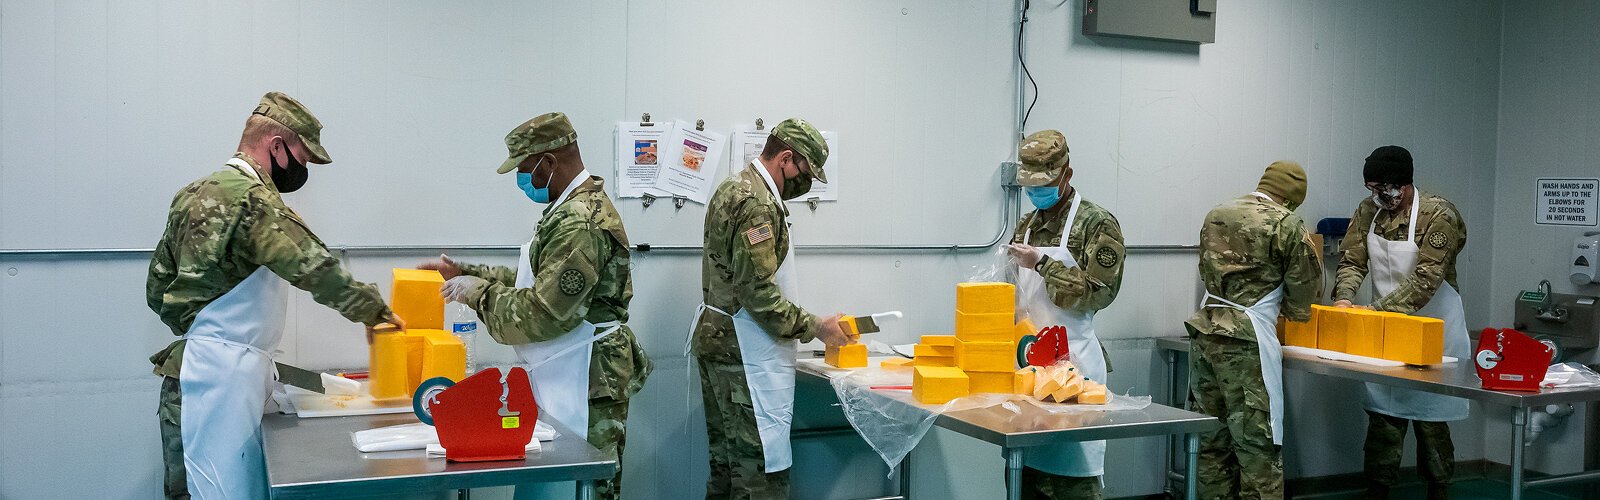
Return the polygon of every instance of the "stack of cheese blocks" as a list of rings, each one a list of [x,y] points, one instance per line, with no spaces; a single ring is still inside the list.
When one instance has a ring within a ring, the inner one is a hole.
[[[369,351],[370,359],[370,394],[377,400],[409,399],[421,382],[436,377],[445,377],[458,382],[465,377],[465,345],[444,329],[444,302],[439,292],[445,280],[437,271],[396,268],[393,272],[391,309],[406,322],[407,330],[375,334]]]
[[[1443,321],[1438,319],[1354,308],[1337,308],[1313,304],[1310,320],[1306,322],[1280,321],[1280,334],[1286,345],[1321,349],[1418,365],[1440,364],[1443,360]]]
[[[854,343],[843,346],[827,346],[825,352],[825,362],[829,365],[839,368],[856,368],[865,367],[867,363],[867,349],[865,344],[860,343],[860,331],[854,316],[844,316],[838,321],[841,329]]]
[[[1015,288],[1010,283],[962,283],[957,285],[955,335],[927,335],[915,348],[913,384],[913,397],[921,403],[939,404],[972,393],[1014,393],[1016,344],[1015,303]]]

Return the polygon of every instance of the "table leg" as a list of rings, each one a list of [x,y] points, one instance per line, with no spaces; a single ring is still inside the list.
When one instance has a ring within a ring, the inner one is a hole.
[[[596,493],[595,487],[596,489],[595,481],[591,480],[585,481],[577,481],[577,493],[576,500],[594,500]]]
[[[898,466],[899,484],[899,489],[898,494],[902,499],[910,499],[911,483],[912,479],[909,464],[911,458],[908,453],[901,461]]]
[[[1020,500],[1022,496],[1021,492],[1022,482],[1021,478],[1023,463],[1023,448],[1005,448],[1003,452],[1006,462],[1006,478],[1007,500]]]
[[[1513,408],[1512,422],[1513,426],[1513,442],[1511,472],[1511,487],[1510,496],[1511,500],[1521,500],[1523,494],[1524,482],[1525,427],[1529,417],[1530,408]]]
[[[458,492],[458,500],[470,500],[470,489],[459,489]]]
[[[1163,481],[1163,489],[1170,494],[1174,494],[1172,476],[1176,471],[1180,437],[1172,434],[1168,439],[1165,465],[1166,476]],[[1176,407],[1175,403],[1178,397],[1177,391],[1176,352],[1167,349],[1164,353],[1169,386],[1167,405]]]
[[[1188,433],[1185,438],[1187,443],[1187,462],[1185,466],[1186,471],[1185,480],[1185,498],[1188,500],[1196,500],[1198,497],[1198,473],[1199,433]]]

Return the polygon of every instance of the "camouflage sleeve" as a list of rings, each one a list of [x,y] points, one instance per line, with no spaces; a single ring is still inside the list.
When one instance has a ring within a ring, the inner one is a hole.
[[[1275,253],[1284,256],[1284,289],[1285,295],[1280,314],[1294,321],[1307,321],[1310,317],[1310,307],[1319,298],[1322,282],[1322,265],[1318,247],[1314,244],[1302,219],[1292,213],[1280,221],[1276,230]]]
[[[224,283],[228,280],[221,261],[224,257],[230,241],[235,239],[209,237],[215,235],[233,234],[241,218],[239,206],[218,201],[188,208],[205,213],[192,213],[169,226],[154,251],[147,275],[147,304],[176,335],[183,335],[202,305],[216,297],[209,291],[215,290],[216,283]],[[184,267],[178,268],[180,261]]]
[[[309,292],[315,301],[337,311],[347,319],[370,326],[381,323],[389,310],[376,286],[356,281],[302,221],[286,207],[252,194],[247,203],[235,239],[237,251],[249,261],[266,267],[295,287]]]
[[[599,256],[609,253],[608,242],[603,232],[592,228],[580,217],[564,216],[559,219],[544,222],[555,225],[542,234],[532,288],[517,288],[508,283],[491,283],[479,297],[469,299],[489,329],[505,338],[524,338],[532,342],[548,341],[569,332],[585,320],[590,297],[599,277],[598,268]]]
[[[1332,297],[1333,301],[1344,300],[1354,301],[1357,293],[1368,272],[1368,258],[1366,244],[1368,230],[1377,212],[1376,207],[1372,204],[1363,202],[1358,207],[1348,227],[1340,247],[1340,262],[1335,274],[1336,281]]]
[[[1061,308],[1097,311],[1109,306],[1115,298],[1120,288],[1125,257],[1125,250],[1119,223],[1113,218],[1107,218],[1085,233],[1086,242],[1082,257],[1075,267],[1068,267],[1060,260],[1050,259],[1037,269],[1044,281],[1052,301]]]
[[[1466,230],[1459,216],[1453,209],[1444,208],[1433,214],[1425,226],[1417,228],[1414,238],[1419,251],[1417,264],[1412,272],[1397,289],[1375,300],[1371,307],[1380,310],[1411,314],[1427,304],[1440,287],[1455,256],[1465,244]]]
[[[482,264],[475,264],[459,263],[462,274],[482,278],[493,284],[498,284],[506,286],[514,286],[516,277],[516,270],[506,266],[497,266]]]
[[[779,266],[780,254],[788,250],[777,248],[778,225],[784,223],[777,213],[777,208],[748,199],[739,209],[730,229],[737,231],[731,262],[739,304],[768,332],[780,338],[808,342],[816,336],[816,318],[783,295],[776,282],[775,275]]]

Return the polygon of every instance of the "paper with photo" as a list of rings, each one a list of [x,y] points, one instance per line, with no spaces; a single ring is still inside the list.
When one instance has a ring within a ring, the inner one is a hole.
[[[663,142],[673,129],[673,123],[655,123],[643,126],[640,122],[618,122],[616,128],[615,140],[616,144],[615,175],[614,180],[619,198],[632,197],[641,197],[648,194],[660,197],[671,196],[668,192],[656,187],[662,164]]]
[[[678,121],[673,128],[663,149],[663,164],[657,176],[655,188],[703,204],[708,202],[716,181],[716,173],[722,163],[728,140],[726,135],[709,131],[697,130],[689,123]]]
[[[731,140],[733,147],[733,159],[734,163],[730,165],[729,176],[733,175],[740,171],[747,165],[758,158],[770,134],[767,130],[762,129],[758,130],[749,125],[741,125],[735,127]]]

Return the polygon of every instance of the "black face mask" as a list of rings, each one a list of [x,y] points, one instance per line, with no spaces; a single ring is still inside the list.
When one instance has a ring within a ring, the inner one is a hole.
[[[280,193],[291,193],[303,187],[308,179],[309,172],[305,164],[295,159],[286,146],[285,153],[288,165],[284,166],[280,165],[276,158],[269,154],[269,159],[271,166],[270,177]]]
[[[805,172],[800,172],[795,178],[786,179],[780,194],[780,198],[786,201],[791,200],[809,193],[812,188],[814,177],[813,175]]]

